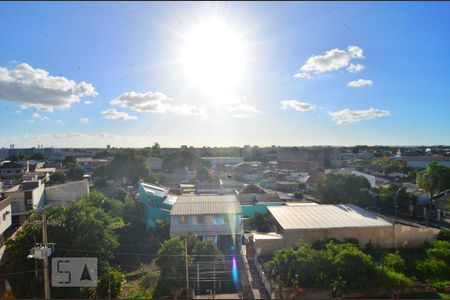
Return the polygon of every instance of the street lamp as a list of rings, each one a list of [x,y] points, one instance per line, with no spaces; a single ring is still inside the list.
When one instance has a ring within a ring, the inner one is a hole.
[[[394,200],[394,214],[393,231],[393,248],[395,248],[395,226],[397,217],[398,199],[399,192],[400,192],[402,188],[400,187],[399,187],[396,193]]]

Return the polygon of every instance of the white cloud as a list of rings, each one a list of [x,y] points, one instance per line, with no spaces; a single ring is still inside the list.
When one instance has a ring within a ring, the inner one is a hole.
[[[171,99],[162,93],[158,92],[149,92],[143,93],[131,92],[127,92],[114,99],[110,101],[110,104],[118,106],[124,108],[128,108],[138,112],[143,112],[162,113],[171,112],[176,114],[189,115],[200,115],[204,113],[204,109],[200,107],[192,105],[186,104],[174,104]]]
[[[315,105],[308,103],[304,102],[300,102],[296,100],[282,100],[284,101],[280,101],[282,110],[283,109],[286,109],[291,108],[297,111],[308,111],[312,110],[316,108]]]
[[[349,46],[347,50],[343,50],[336,48],[325,52],[321,55],[311,56],[300,69],[299,73],[294,74],[294,77],[299,78],[310,79],[312,76],[312,74],[319,74],[338,70],[342,68],[348,67],[353,59],[359,59],[364,58],[362,49],[356,46]]]
[[[260,111],[255,107],[257,106],[246,104],[238,104],[236,105],[227,107],[228,112],[232,113],[230,117],[237,118],[247,118],[255,116],[255,114],[260,113]]]
[[[80,123],[85,124],[86,124],[90,122],[90,119],[88,118],[80,118]]]
[[[390,112],[386,110],[381,110],[373,108],[371,108],[364,110],[356,110],[344,109],[339,111],[333,112],[329,112],[329,113],[333,120],[339,125],[344,124],[348,124],[360,121],[367,120],[389,116]]]
[[[24,109],[29,108],[34,108],[40,110],[51,111],[55,108],[68,108],[75,102],[79,101],[80,97],[97,95],[95,89],[90,83],[82,82],[76,83],[75,81],[59,76],[52,76],[46,71],[42,69],[35,69],[26,63],[22,63],[12,68],[6,68],[0,67],[0,99],[8,101],[20,103],[20,107]]]
[[[33,112],[31,116],[33,118],[31,119],[42,120],[49,120],[49,118],[45,116],[43,116],[40,114],[36,112]]]
[[[120,112],[115,109],[109,109],[107,110],[101,112],[101,113],[106,119],[119,120],[126,121],[130,120],[134,120],[139,119],[135,116],[127,114],[129,113],[124,112]]]
[[[84,102],[85,105],[89,105],[92,104],[92,101],[87,100],[85,101]]]
[[[364,67],[362,64],[356,64],[350,63],[350,65],[346,68],[348,72],[355,73],[361,71],[365,68]]]
[[[347,86],[350,87],[357,87],[370,86],[374,83],[373,82],[372,80],[361,79],[359,79],[354,81],[348,82]]]

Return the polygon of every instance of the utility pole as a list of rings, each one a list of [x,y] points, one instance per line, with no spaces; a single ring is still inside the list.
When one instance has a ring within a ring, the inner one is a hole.
[[[185,240],[185,262],[186,280],[186,299],[189,299],[189,277],[188,264],[188,260],[187,243],[187,237]]]
[[[43,258],[44,268],[44,287],[45,299],[50,299],[51,297],[50,293],[49,278],[49,271],[48,254],[47,256],[48,251],[47,230],[46,210],[45,212],[45,209],[42,213],[42,223],[43,237],[44,251],[45,253]]]
[[[59,222],[48,222],[46,218],[46,210],[51,207],[58,203],[53,203],[37,209],[32,214],[42,213],[42,221],[25,221],[24,225],[42,225],[42,239],[43,243],[41,245],[37,244],[32,250],[34,250],[33,254],[28,255],[28,258],[33,259],[42,259],[44,268],[44,293],[45,299],[51,299],[50,287],[49,270],[49,264],[48,257],[52,254],[53,250],[53,243],[52,243],[52,248],[49,248],[47,233],[47,225],[59,225]],[[39,252],[35,251],[39,249]],[[40,252],[41,254],[36,255]]]
[[[197,260],[197,294],[200,294],[199,285],[200,280],[199,279],[199,263]]]
[[[396,193],[394,203],[394,214],[393,231],[393,248],[395,248],[395,226],[397,217],[398,201],[398,196],[402,188],[399,188]]]
[[[215,296],[216,290],[216,270],[215,261],[214,259],[213,268],[213,292]]]

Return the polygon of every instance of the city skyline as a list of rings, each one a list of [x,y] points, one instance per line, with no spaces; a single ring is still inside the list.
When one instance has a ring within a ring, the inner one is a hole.
[[[450,86],[446,85],[450,67],[449,53],[450,45],[444,39],[450,28],[448,3],[253,3],[69,3],[0,3],[0,18],[2,49],[0,56],[0,147],[34,147],[39,144],[50,147],[145,147],[157,142],[163,147],[257,145],[303,146],[320,145],[340,146],[363,145],[450,145],[448,112],[450,108]]]

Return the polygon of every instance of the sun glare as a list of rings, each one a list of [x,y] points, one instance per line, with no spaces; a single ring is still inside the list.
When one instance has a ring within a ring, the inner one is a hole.
[[[241,80],[244,66],[244,48],[239,34],[223,22],[215,19],[202,23],[196,27],[185,36],[185,43],[182,50],[182,58],[186,73],[191,83],[206,91],[215,92],[227,92]]]

